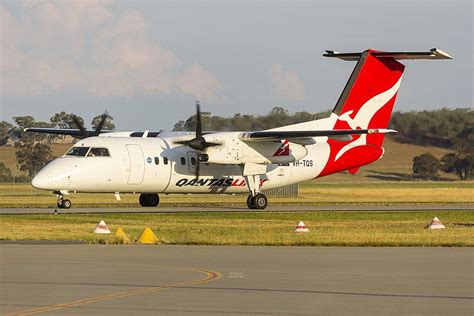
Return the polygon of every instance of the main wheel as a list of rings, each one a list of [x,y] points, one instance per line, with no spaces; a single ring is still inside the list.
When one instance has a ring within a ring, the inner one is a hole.
[[[255,208],[254,197],[253,198],[252,194],[250,194],[247,199],[247,205],[249,209],[255,209],[256,207]]]
[[[253,204],[255,209],[264,209],[267,207],[268,203],[267,197],[264,194],[260,193],[253,198]]]
[[[159,198],[158,194],[142,193],[141,195],[140,193],[139,201],[140,205],[144,207],[156,207],[159,203]]]

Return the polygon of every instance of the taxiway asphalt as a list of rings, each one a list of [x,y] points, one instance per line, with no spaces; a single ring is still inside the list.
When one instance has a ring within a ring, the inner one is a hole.
[[[273,314],[286,315],[398,315],[402,314],[425,315],[472,315],[474,311],[473,276],[474,248],[342,248],[308,247],[243,247],[193,246],[57,245],[0,244],[0,314],[13,315],[51,314],[130,315],[138,314],[157,315],[240,315],[244,314],[261,315]]]
[[[0,208],[0,215],[31,214],[50,214],[56,212],[64,214],[78,214],[101,213],[169,213],[192,212],[292,212],[315,211],[445,211],[474,210],[474,204],[425,204],[421,205],[417,204],[383,205],[360,205],[351,204],[347,205],[324,205],[320,206],[308,205],[270,205],[266,210],[251,210],[243,206],[228,207],[222,206],[184,206],[161,205],[157,207],[125,207],[103,208],[72,208],[68,209],[50,208]]]

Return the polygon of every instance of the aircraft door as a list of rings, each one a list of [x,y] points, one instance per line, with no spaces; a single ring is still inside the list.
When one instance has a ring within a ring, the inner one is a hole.
[[[187,153],[188,161],[189,171],[191,174],[195,174],[196,172],[196,166],[198,162],[197,161],[197,156],[196,152],[191,151]]]
[[[140,146],[135,144],[128,144],[126,145],[129,157],[130,163],[130,171],[129,175],[128,184],[141,184],[143,180],[144,174],[144,157],[143,152]]]

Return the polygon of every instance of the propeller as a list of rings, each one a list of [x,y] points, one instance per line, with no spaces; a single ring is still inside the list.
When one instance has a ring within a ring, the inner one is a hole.
[[[87,131],[87,130],[80,121],[76,115],[72,115],[72,120],[74,124],[80,130],[82,134],[82,138],[85,138],[94,136],[98,136],[102,131],[102,129],[108,116],[107,113],[101,114],[101,118],[98,125],[97,126],[94,131]]]
[[[175,141],[176,144],[180,144],[185,145],[195,150],[197,154],[196,169],[195,167],[196,173],[196,181],[199,177],[200,169],[200,162],[204,162],[208,160],[208,155],[203,152],[209,147],[222,145],[219,143],[214,143],[205,141],[207,140],[203,137],[202,128],[202,122],[200,109],[200,105],[199,101],[196,101],[196,130],[194,139],[179,141]]]

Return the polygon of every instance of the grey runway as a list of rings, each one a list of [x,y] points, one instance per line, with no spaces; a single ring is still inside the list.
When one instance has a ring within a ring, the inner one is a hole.
[[[472,315],[474,311],[473,278],[473,248],[335,248],[313,247],[253,247],[169,246],[43,245],[26,245],[4,244],[0,246],[1,269],[0,314],[45,314],[132,315],[136,314],[157,315],[240,315],[244,314],[265,315],[269,314],[290,315],[383,315],[387,314],[440,315]]]
[[[164,205],[157,207],[140,207],[95,208],[72,208],[68,209],[48,208],[0,208],[0,215],[31,214],[50,214],[56,212],[64,214],[115,213],[158,213],[203,212],[291,212],[314,211],[438,211],[447,211],[474,210],[474,204],[448,204],[444,205],[434,204],[427,204],[421,205],[417,204],[383,205],[357,205],[352,204],[348,205],[323,205],[319,206],[309,205],[272,205],[264,210],[251,210],[243,206],[228,207],[222,206],[183,206],[176,206]]]

